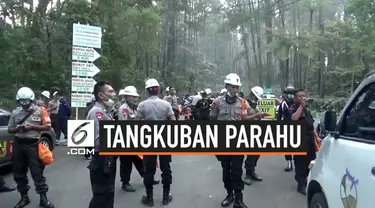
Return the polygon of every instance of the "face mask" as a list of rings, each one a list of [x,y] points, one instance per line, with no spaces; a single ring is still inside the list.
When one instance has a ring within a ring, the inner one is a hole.
[[[30,107],[32,103],[30,102],[32,101],[26,100],[20,100],[19,102],[22,108],[26,110],[28,110]]]
[[[107,101],[103,101],[103,102],[106,106],[110,108],[111,107],[113,106],[115,102],[113,102],[115,101],[109,98],[105,95],[103,94],[104,97],[108,99]]]
[[[229,91],[225,94],[227,94],[227,96],[231,97],[235,97],[237,95],[232,95]]]

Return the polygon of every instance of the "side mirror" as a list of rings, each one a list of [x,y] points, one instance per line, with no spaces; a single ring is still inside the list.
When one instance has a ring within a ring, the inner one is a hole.
[[[321,124],[324,130],[326,130],[328,132],[332,132],[336,131],[336,129],[337,117],[336,112],[332,111],[326,111],[323,113],[323,117],[324,123]]]

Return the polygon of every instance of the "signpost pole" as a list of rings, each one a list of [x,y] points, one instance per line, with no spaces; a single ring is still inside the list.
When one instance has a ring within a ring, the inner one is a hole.
[[[78,120],[79,108],[85,108],[87,103],[91,101],[91,93],[93,92],[93,88],[96,82],[93,78],[96,74],[100,72],[93,62],[100,57],[100,54],[96,52],[95,48],[101,48],[101,41],[102,35],[101,28],[99,27],[87,25],[83,25],[79,23],[73,23],[73,35],[72,58],[72,70],[71,99],[72,107],[75,107],[75,112],[76,114],[75,119]]]

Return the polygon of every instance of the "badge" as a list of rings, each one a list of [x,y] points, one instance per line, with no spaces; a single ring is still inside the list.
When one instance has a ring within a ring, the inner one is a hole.
[[[104,114],[101,112],[96,112],[96,116],[98,120],[102,120],[104,118]]]
[[[127,116],[128,114],[129,113],[127,108],[123,108],[122,111],[124,116]]]
[[[35,116],[31,117],[31,120],[35,122],[40,122],[41,120],[42,119],[38,116]]]

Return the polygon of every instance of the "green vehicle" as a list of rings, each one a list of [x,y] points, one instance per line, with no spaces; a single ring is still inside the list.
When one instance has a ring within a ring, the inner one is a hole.
[[[0,168],[11,165],[12,149],[12,145],[14,137],[14,136],[8,133],[8,123],[10,118],[11,112],[7,111],[3,109],[0,109],[0,146],[6,151],[2,152],[0,150]],[[40,143],[48,147],[52,150],[55,148],[55,142],[56,136],[55,132],[54,132],[51,127],[51,130],[47,132],[43,132],[40,139]]]

